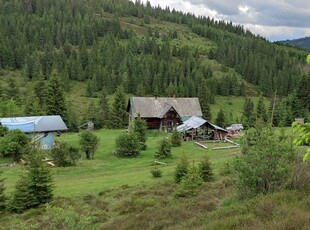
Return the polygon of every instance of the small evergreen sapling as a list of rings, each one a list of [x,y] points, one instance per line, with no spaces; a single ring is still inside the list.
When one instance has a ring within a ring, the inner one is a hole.
[[[172,134],[171,139],[171,143],[173,147],[177,147],[181,146],[182,142],[182,139],[179,132],[175,129]]]
[[[135,133],[131,133],[127,134],[121,134],[116,140],[116,147],[115,154],[121,157],[136,157],[140,154],[139,141]]]
[[[213,174],[210,161],[209,162],[209,158],[208,156],[204,156],[203,160],[200,162],[198,166],[201,177],[204,180],[202,181],[208,182],[212,180],[213,178]]]
[[[158,158],[167,158],[171,157],[171,144],[169,139],[165,138],[163,138],[160,142],[158,149],[159,150],[155,153],[155,157]]]
[[[177,165],[175,171],[175,176],[174,174],[175,181],[176,183],[180,183],[180,182],[185,175],[186,177],[187,171],[188,173],[189,164],[188,157],[185,155],[183,155],[180,161]]]
[[[190,166],[186,175],[182,178],[181,182],[178,187],[177,191],[176,196],[182,197],[186,197],[193,196],[197,195],[198,191],[198,189],[203,182],[203,180],[201,177],[200,171],[199,168],[194,165]]]

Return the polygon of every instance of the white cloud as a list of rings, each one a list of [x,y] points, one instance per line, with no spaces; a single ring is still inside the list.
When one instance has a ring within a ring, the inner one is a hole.
[[[196,15],[200,15],[212,17],[218,20],[222,20],[231,21],[236,24],[241,24],[250,29],[254,33],[259,34],[271,40],[278,39],[286,39],[297,38],[305,36],[310,36],[309,28],[310,16],[310,0],[280,0],[282,1],[276,0],[227,0],[223,1],[217,0],[148,0],[154,6],[160,5],[162,8],[168,6],[172,9],[193,13]],[[145,3],[147,0],[143,0]]]

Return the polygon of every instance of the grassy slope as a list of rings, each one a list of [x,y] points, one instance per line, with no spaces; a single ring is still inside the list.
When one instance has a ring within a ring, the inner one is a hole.
[[[89,217],[93,218],[90,226],[102,229],[207,229],[286,229],[286,225],[291,229],[308,229],[310,221],[310,198],[306,191],[294,191],[286,190],[266,196],[259,196],[253,199],[239,200],[236,195],[233,186],[233,175],[221,173],[227,167],[226,163],[230,161],[239,153],[239,149],[233,149],[220,151],[212,150],[212,146],[225,145],[218,143],[208,143],[209,149],[205,150],[197,146],[192,142],[186,142],[181,146],[172,150],[173,158],[161,161],[168,162],[168,166],[159,166],[163,171],[163,177],[159,179],[152,178],[150,172],[154,159],[153,155],[156,150],[158,141],[164,136],[156,132],[148,132],[148,149],[142,152],[140,157],[132,159],[117,158],[113,154],[115,139],[123,130],[100,130],[95,132],[100,139],[100,145],[94,160],[81,159],[76,167],[60,168],[54,168],[55,190],[56,199],[51,203],[50,207],[64,208],[65,212],[60,214],[58,209],[39,209],[31,210],[21,215],[4,214],[0,218],[0,229],[17,229],[34,224],[39,229],[67,229],[63,225],[67,218],[75,218],[79,219]],[[197,197],[189,198],[175,198],[176,185],[173,181],[174,168],[180,157],[185,152],[193,162],[198,163],[199,159],[205,154],[209,155],[215,174],[215,181],[203,185]],[[3,169],[9,193],[18,177],[21,167],[11,167]],[[74,145],[78,145],[78,134],[65,134],[58,139]]]
[[[154,158],[154,154],[161,136],[155,132],[150,132],[148,139],[148,149],[141,154],[138,158],[134,159],[119,158],[113,155],[115,143],[115,138],[123,131],[119,130],[100,130],[95,132],[100,139],[100,144],[95,156],[95,160],[85,160],[84,154],[82,157],[83,159],[79,161],[76,167],[60,168],[53,169],[55,181],[55,195],[68,197],[81,195],[87,193],[91,193],[95,194],[105,189],[116,187],[123,185],[150,184],[155,183],[151,176],[150,171],[153,167]],[[176,163],[182,154],[188,154],[192,160],[196,161],[207,153],[214,159],[214,163],[217,167],[221,165],[226,158],[230,156],[229,151],[219,151],[215,152],[211,150],[207,151],[195,146],[192,142],[186,142],[183,146],[172,150],[173,158],[163,161],[169,164],[163,168],[164,173],[162,181],[173,181],[173,171]],[[11,191],[22,168],[18,166],[17,167],[7,168],[4,171],[4,177],[7,178],[6,183],[8,192]],[[58,140],[65,141],[77,147],[79,138],[78,134],[64,134]],[[210,143],[210,146],[215,145]]]

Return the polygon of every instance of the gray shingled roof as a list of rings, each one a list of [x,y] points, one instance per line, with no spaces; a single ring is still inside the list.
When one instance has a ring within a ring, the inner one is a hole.
[[[18,129],[22,131],[27,133],[34,132],[41,132],[60,131],[64,131],[68,129],[61,117],[58,115],[54,115],[52,116],[43,116],[21,117],[0,118],[0,122],[3,126],[8,128],[9,130],[14,129]]]
[[[202,112],[198,98],[181,98],[151,97],[131,97],[128,104],[127,111],[131,113],[132,116],[137,117],[139,113],[141,117],[156,118],[161,118],[164,110],[171,106],[174,108],[181,117],[202,116]]]

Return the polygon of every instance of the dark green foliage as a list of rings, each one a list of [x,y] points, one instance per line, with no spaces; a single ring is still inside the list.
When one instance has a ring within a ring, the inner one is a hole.
[[[225,127],[226,125],[225,115],[223,110],[221,108],[217,115],[216,122],[215,120],[216,125],[220,126],[221,127]]]
[[[12,197],[9,203],[9,209],[15,212],[20,213],[30,208],[36,207],[42,204],[50,202],[53,198],[52,189],[53,186],[51,172],[46,163],[43,161],[44,155],[40,150],[36,149],[32,149],[31,154],[28,155],[27,160],[28,164],[26,169],[21,176],[15,187]]]
[[[175,129],[172,134],[171,139],[171,143],[173,147],[178,147],[182,145],[182,139],[180,133]]]
[[[212,181],[214,175],[212,169],[210,161],[208,156],[204,156],[203,160],[201,162],[200,161],[198,166],[200,174],[200,175],[203,180],[203,181],[208,182],[208,181]]]
[[[171,143],[169,139],[167,138],[163,138],[160,142],[158,148],[158,149],[155,153],[155,157],[158,158],[167,158],[171,157]]]
[[[115,153],[117,156],[124,157],[137,157],[140,153],[140,146],[139,141],[136,134],[134,133],[125,134],[127,133],[123,134],[121,134],[116,140],[116,148]]]
[[[255,119],[254,108],[254,104],[252,100],[253,99],[247,98],[246,97],[243,109],[243,113],[242,118],[243,125],[246,129],[255,126]]]
[[[5,209],[6,205],[7,197],[5,195],[5,191],[4,180],[6,180],[2,178],[1,180],[0,178],[0,211]],[[0,171],[0,175],[4,172]]]
[[[64,142],[59,142],[61,143],[57,143],[55,147],[50,151],[50,155],[56,165],[62,167],[68,166],[75,165],[77,160],[81,158],[81,154],[79,153],[79,149],[72,146],[70,146],[66,143]]]
[[[86,156],[86,159],[94,159],[94,155],[96,150],[98,146],[99,140],[97,136],[92,132],[88,130],[84,131],[80,134],[80,143],[82,151],[85,152]]]
[[[199,168],[194,165],[193,165],[191,166],[190,166],[187,173],[182,179],[178,187],[176,194],[176,196],[181,197],[189,197],[194,196],[198,194],[198,190],[200,186],[203,182],[203,180],[201,177],[201,176]]]
[[[145,150],[146,148],[146,144],[145,144],[147,139],[146,135],[147,127],[146,121],[140,118],[140,116],[137,117],[139,118],[136,118],[133,124],[133,131],[137,136],[138,140],[140,144],[140,148],[141,150]]]
[[[264,103],[264,99],[261,95],[260,97],[257,105],[256,111],[256,115],[257,119],[263,122],[267,122],[267,116],[266,109]]]
[[[296,92],[296,96],[300,105],[300,109],[305,111],[310,112],[310,74],[306,75],[303,75],[300,80],[298,84]]]
[[[0,140],[0,154],[5,157],[12,157],[13,161],[17,161],[18,162],[24,153],[27,153],[27,146],[28,146],[30,142],[30,138],[20,130],[9,130]]]
[[[154,178],[158,178],[162,177],[162,170],[158,168],[154,167],[156,168],[154,168],[150,171],[152,175]]]
[[[127,126],[128,122],[128,116],[126,110],[126,100],[123,87],[121,87],[121,86],[117,88],[115,95],[114,101],[112,107],[111,127],[114,128],[124,128]]]
[[[8,131],[8,129],[7,128],[2,126],[0,122],[0,137],[1,137],[5,136]]]
[[[274,134],[272,130],[267,128],[264,128],[259,130],[255,129],[248,131],[242,140],[242,155],[237,157],[234,163],[234,167],[237,178],[237,187],[241,195],[252,196],[259,194],[266,194],[280,189],[286,186],[290,175],[290,167],[294,154],[291,143],[287,142],[287,138],[282,138]]]
[[[189,164],[188,157],[185,155],[183,155],[177,165],[175,170],[174,177],[176,183],[179,183],[182,179],[187,173],[188,172]]]
[[[44,101],[45,99],[45,110],[47,115],[60,115],[65,121],[67,117],[67,112],[64,95],[63,86],[61,80],[57,75],[53,74],[50,78],[46,87]]]

